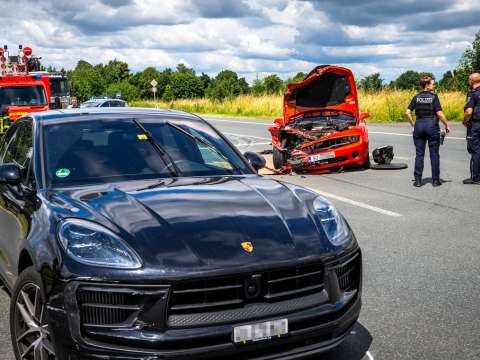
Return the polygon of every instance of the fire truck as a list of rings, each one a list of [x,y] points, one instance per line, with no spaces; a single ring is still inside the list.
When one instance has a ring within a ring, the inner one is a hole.
[[[31,75],[38,75],[44,77],[48,77],[50,84],[50,109],[64,109],[68,108],[72,100],[70,83],[67,76],[62,72],[34,71],[30,72]]]
[[[28,47],[19,46],[17,55],[11,55],[7,45],[5,45],[0,51],[0,137],[4,134],[12,122],[28,113],[46,111],[50,109],[50,80],[48,76],[44,76],[37,74],[31,74],[29,70],[34,64],[36,60],[32,58],[32,49]]]

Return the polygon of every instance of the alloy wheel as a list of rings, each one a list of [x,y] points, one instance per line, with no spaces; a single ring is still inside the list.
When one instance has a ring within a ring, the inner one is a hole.
[[[20,290],[15,300],[14,327],[14,337],[20,358],[20,360],[55,360],[55,354],[45,314],[45,306],[42,299],[41,290],[38,285],[31,283],[27,283]]]

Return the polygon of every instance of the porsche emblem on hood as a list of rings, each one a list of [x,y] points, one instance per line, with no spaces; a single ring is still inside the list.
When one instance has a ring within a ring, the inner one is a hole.
[[[242,242],[241,245],[244,250],[249,253],[252,253],[254,248],[252,243],[250,242]]]

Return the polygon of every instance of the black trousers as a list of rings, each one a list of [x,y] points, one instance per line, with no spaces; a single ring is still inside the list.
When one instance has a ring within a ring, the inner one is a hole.
[[[415,178],[421,178],[423,173],[424,165],[424,160],[426,144],[428,143],[431,164],[432,172],[432,180],[440,180],[440,157],[439,153],[440,141],[440,128],[436,119],[418,119],[415,123],[413,135],[414,144],[416,149],[415,167],[414,174]]]
[[[477,120],[473,122],[467,131],[467,147],[468,151],[471,155],[470,169],[471,175],[471,179],[475,181],[480,181],[480,121]]]

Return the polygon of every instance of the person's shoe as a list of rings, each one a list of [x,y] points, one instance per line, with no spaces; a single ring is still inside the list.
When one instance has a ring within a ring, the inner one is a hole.
[[[415,180],[413,186],[417,187],[421,187],[422,185],[422,179],[420,178],[415,178]]]
[[[463,184],[467,184],[480,185],[480,181],[474,181],[474,180],[470,178],[466,178],[468,179],[463,180]]]
[[[433,180],[432,182],[432,186],[437,187],[442,185],[442,182],[439,180]]]

